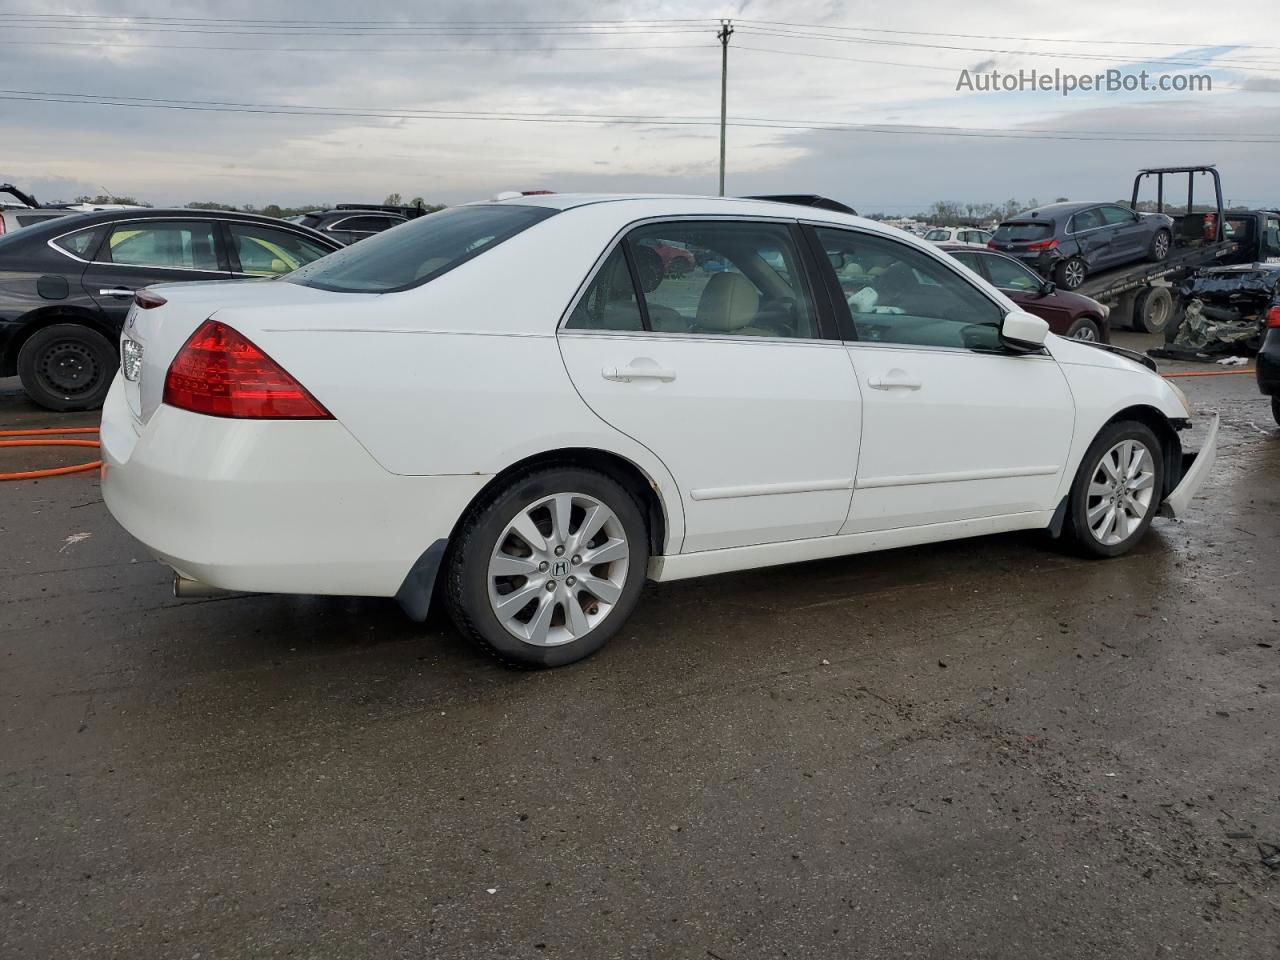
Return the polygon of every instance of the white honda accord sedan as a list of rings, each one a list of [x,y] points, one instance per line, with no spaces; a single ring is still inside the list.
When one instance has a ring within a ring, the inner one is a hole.
[[[625,623],[643,584],[1019,529],[1044,529],[1099,557],[1130,550],[1157,516],[1183,512],[1211,466],[1218,422],[1211,418],[1198,458],[1179,443],[1193,416],[1183,395],[1133,354],[1049,335],[1045,325],[929,243],[854,216],[763,201],[682,197],[551,195],[465,205],[418,219],[331,255],[278,280],[165,285],[141,292],[122,333],[122,366],[105,405],[102,427],[104,499],[118,521],[175,572],[178,595],[219,590],[396,597],[410,616],[423,619],[435,594],[461,629],[507,663],[559,666],[594,652]]]

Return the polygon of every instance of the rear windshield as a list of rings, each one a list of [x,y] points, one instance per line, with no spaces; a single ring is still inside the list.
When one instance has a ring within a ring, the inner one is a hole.
[[[996,229],[993,239],[998,242],[1024,242],[1042,240],[1051,237],[1054,229],[1052,224],[1048,222],[1016,222],[1002,224]]]
[[[512,237],[555,213],[555,209],[503,204],[456,207],[430,214],[371,237],[288,274],[284,280],[336,292],[369,293],[395,292],[421,285]]]

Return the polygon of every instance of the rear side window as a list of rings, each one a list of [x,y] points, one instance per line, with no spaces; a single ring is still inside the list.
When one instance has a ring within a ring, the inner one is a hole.
[[[1102,214],[1097,210],[1087,210],[1076,214],[1072,219],[1069,228],[1069,232],[1076,233],[1097,228],[1103,225]]]
[[[925,237],[926,240],[935,242],[942,241],[946,241],[950,239],[950,231],[943,229],[936,229],[928,232]]]
[[[349,218],[331,225],[330,229],[357,232],[379,232],[404,221],[392,218],[380,216],[363,216]]]
[[[586,293],[581,297],[565,325],[567,329],[631,331],[642,331],[644,326],[635,288],[622,244],[618,245],[597,273]]]
[[[106,247],[111,262],[121,265],[167,267],[215,272],[219,270],[214,236],[214,220],[193,222],[167,221],[120,223],[111,230]]]
[[[994,234],[994,240],[1003,243],[1030,242],[1048,239],[1053,235],[1053,225],[1048,222],[1015,222],[1002,224],[997,228]]]
[[[291,282],[337,292],[366,293],[396,292],[424,284],[557,213],[551,208],[500,204],[451,208],[416,219],[393,231],[385,231],[293,272],[286,279]]]

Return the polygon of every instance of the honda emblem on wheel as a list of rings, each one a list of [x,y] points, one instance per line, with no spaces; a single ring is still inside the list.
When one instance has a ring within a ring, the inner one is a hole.
[[[552,575],[555,577],[563,577],[567,575],[569,571],[569,565],[568,561],[562,560],[556,560],[552,566]]]

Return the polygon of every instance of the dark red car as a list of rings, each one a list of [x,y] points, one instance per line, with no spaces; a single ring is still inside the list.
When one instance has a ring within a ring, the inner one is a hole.
[[[1023,309],[1047,321],[1052,332],[1058,335],[1089,341],[1110,343],[1109,308],[1086,296],[1058,289],[1054,282],[1045,280],[1016,259],[991,251],[986,251],[961,244],[942,244],[938,247],[998,288]]]

